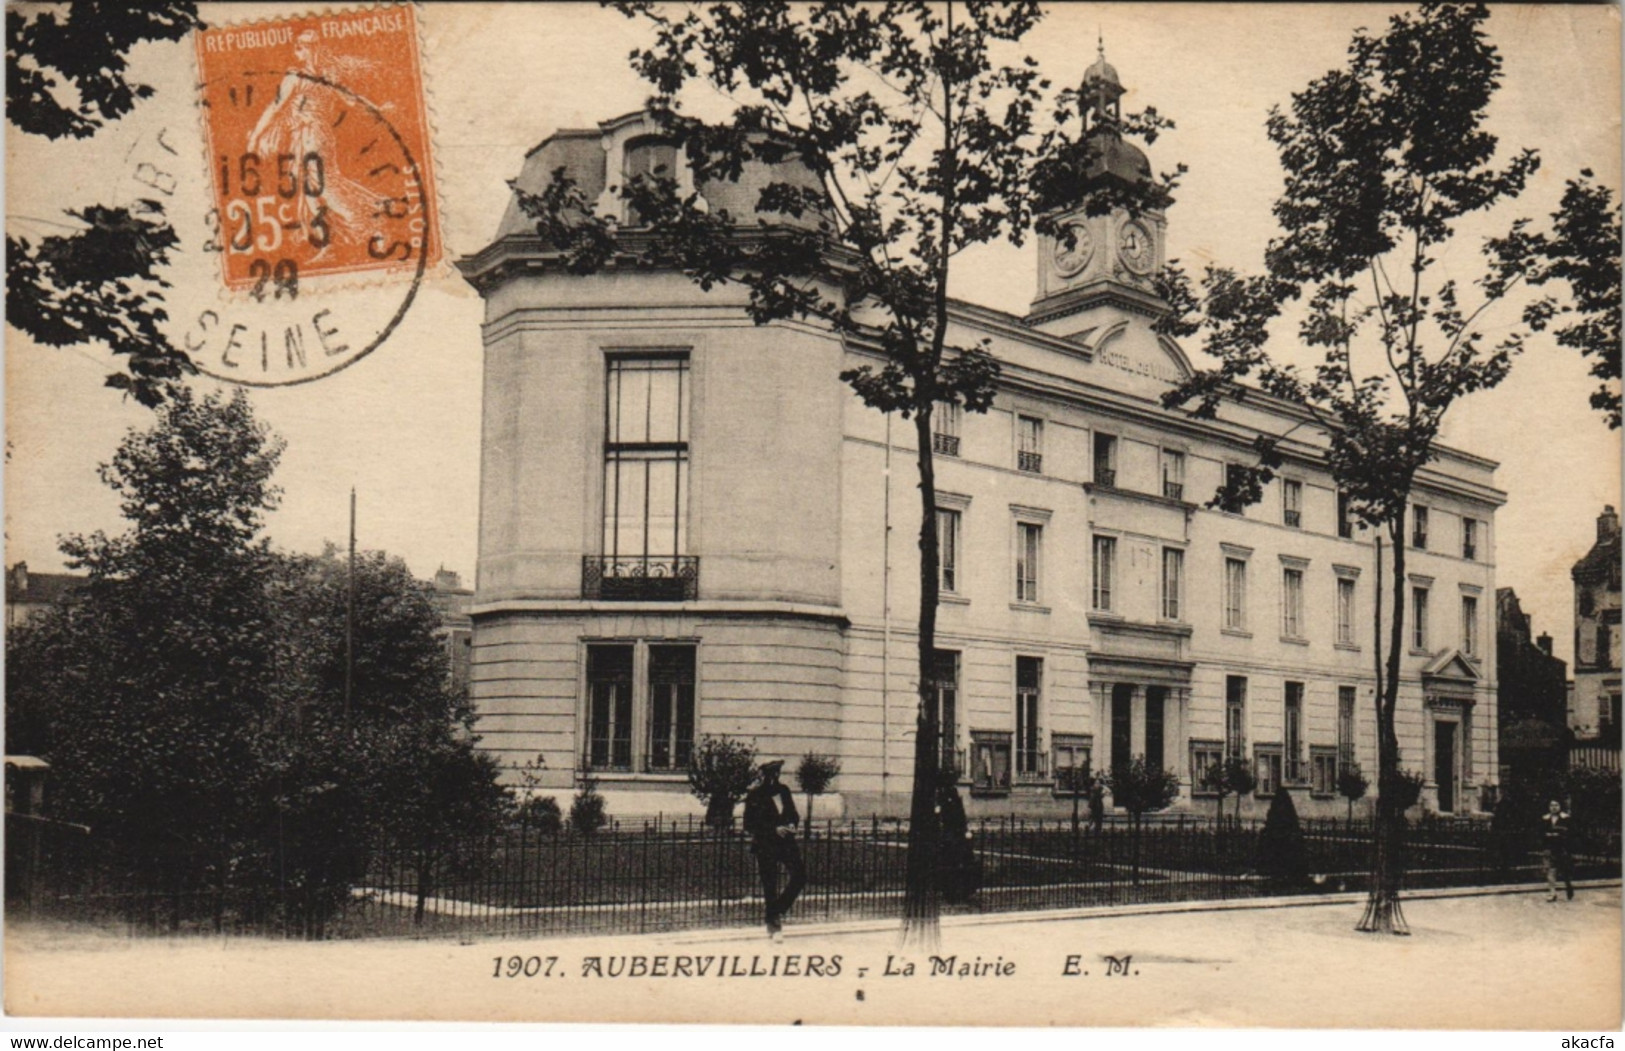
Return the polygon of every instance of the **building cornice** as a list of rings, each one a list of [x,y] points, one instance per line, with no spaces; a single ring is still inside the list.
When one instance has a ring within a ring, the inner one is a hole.
[[[705,600],[670,602],[609,601],[564,599],[513,599],[478,601],[468,611],[475,619],[511,615],[554,617],[578,617],[584,614],[605,615],[797,618],[824,621],[843,628],[850,624],[850,618],[838,607],[768,601],[728,600]]]

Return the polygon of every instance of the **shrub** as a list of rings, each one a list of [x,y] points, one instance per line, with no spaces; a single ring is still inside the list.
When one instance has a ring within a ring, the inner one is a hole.
[[[1274,794],[1259,841],[1259,870],[1263,875],[1287,885],[1298,885],[1308,882],[1308,868],[1306,848],[1297,812],[1289,791],[1281,787]]]
[[[1398,812],[1402,813],[1416,805],[1420,799],[1425,777],[1419,772],[1402,770],[1397,772],[1395,783],[1395,798]]]
[[[795,771],[795,777],[799,788],[807,797],[807,805],[804,820],[806,831],[810,836],[814,798],[827,792],[831,783],[841,772],[840,762],[834,757],[808,751],[802,758]]]
[[[523,826],[545,834],[556,834],[562,831],[563,819],[560,806],[555,797],[549,796],[531,796],[518,806],[518,819]]]
[[[724,735],[704,735],[692,751],[687,772],[693,794],[707,804],[706,823],[714,828],[727,829],[732,827],[734,806],[750,787],[756,771],[756,750],[751,744]]]
[[[597,782],[589,778],[583,781],[582,787],[575,796],[571,804],[569,823],[572,832],[580,836],[592,836],[608,822],[606,800],[597,792]]]
[[[1346,764],[1340,763],[1336,784],[1337,793],[1348,801],[1348,816],[1352,821],[1352,811],[1354,803],[1365,796],[1369,788],[1369,782],[1358,763],[1350,762]]]
[[[1256,783],[1249,761],[1238,756],[1230,756],[1217,763],[1213,764],[1205,771],[1202,781],[1203,787],[1218,794],[1218,816],[1222,818],[1223,800],[1227,794],[1237,795],[1237,820],[1240,820],[1240,797],[1254,788]]]

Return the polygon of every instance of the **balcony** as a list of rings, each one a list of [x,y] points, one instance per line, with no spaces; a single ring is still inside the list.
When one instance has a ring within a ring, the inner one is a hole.
[[[932,449],[935,454],[956,457],[960,456],[960,438],[956,435],[952,435],[941,433],[932,433]]]
[[[1165,498],[1172,500],[1179,501],[1183,501],[1183,484],[1177,482],[1163,481],[1163,494]]]
[[[1016,748],[1016,762],[1015,779],[1018,784],[1049,784],[1048,755],[1045,751],[1038,749]]]
[[[1037,474],[1042,472],[1042,453],[1030,451],[1019,451],[1018,456],[1018,467],[1020,471]]]
[[[617,558],[590,555],[583,557],[582,594],[583,599],[610,601],[683,601],[698,599],[699,558],[695,556],[660,556]]]
[[[1289,510],[1284,510],[1284,523],[1288,528],[1301,529],[1301,512],[1297,510]]]
[[[1462,557],[1466,560],[1476,560],[1476,546],[1470,543],[1465,543],[1463,547]]]
[[[1116,488],[1116,472],[1112,468],[1096,465],[1094,472],[1095,484],[1102,487],[1111,488]]]
[[[1346,517],[1339,519],[1338,526],[1338,537],[1346,539],[1352,539],[1354,532],[1354,523]]]

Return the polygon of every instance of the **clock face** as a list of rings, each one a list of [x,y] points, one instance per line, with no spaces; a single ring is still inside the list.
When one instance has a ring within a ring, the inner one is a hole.
[[[1084,222],[1073,222],[1063,225],[1057,232],[1053,255],[1056,272],[1065,279],[1075,276],[1085,268],[1093,255],[1095,247],[1094,238]]]
[[[1124,264],[1133,272],[1142,275],[1150,273],[1155,263],[1155,245],[1151,232],[1144,224],[1136,220],[1130,220],[1121,227],[1119,235],[1119,255]]]

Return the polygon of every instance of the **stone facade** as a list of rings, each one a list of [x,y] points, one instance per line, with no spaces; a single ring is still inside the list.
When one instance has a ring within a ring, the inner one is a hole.
[[[1573,568],[1575,638],[1572,698],[1568,715],[1578,749],[1598,754],[1575,756],[1580,765],[1605,765],[1617,769],[1621,721],[1621,537],[1619,516],[1613,506],[1607,506],[1597,520],[1596,543]]]
[[[543,787],[568,792],[590,767],[614,814],[696,812],[678,761],[703,733],[746,737],[765,758],[827,752],[841,760],[840,804],[848,814],[907,812],[916,707],[919,501],[913,424],[866,408],[838,378],[842,370],[880,360],[870,348],[800,321],[753,326],[735,289],[701,292],[684,277],[621,263],[592,277],[565,274],[514,207],[490,247],[459,264],[487,301],[480,541],[472,679],[482,742],[514,770],[542,756]],[[1208,422],[1161,409],[1157,397],[1192,371],[1183,350],[1150,327],[1160,307],[1149,279],[1164,258],[1163,217],[1086,216],[1062,215],[1063,238],[1039,237],[1039,295],[1026,317],[956,301],[951,342],[987,341],[1004,368],[991,412],[938,414],[933,442],[944,556],[937,693],[972,813],[1060,812],[1055,770],[1149,754],[1181,778],[1180,808],[1205,807],[1198,771],[1227,752],[1242,754],[1269,775],[1242,809],[1260,814],[1283,782],[1307,813],[1343,814],[1332,788],[1340,762],[1375,770],[1373,606],[1378,570],[1372,537],[1341,520],[1337,494],[1308,427],[1282,444],[1288,463],[1261,503],[1235,515],[1203,507],[1229,464],[1250,462],[1253,437],[1301,422],[1294,408],[1260,395]],[[1490,460],[1444,448],[1418,479],[1418,519],[1406,595],[1428,614],[1425,628],[1410,628],[1399,722],[1403,767],[1424,772],[1426,806],[1472,813],[1496,778],[1493,514],[1503,502]],[[653,130],[636,114],[585,132],[558,132],[529,155],[517,185],[534,193],[560,165],[593,193],[611,185]],[[1145,168],[1120,142],[1112,160],[1122,178]]]

